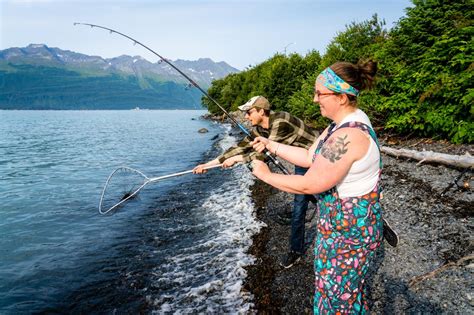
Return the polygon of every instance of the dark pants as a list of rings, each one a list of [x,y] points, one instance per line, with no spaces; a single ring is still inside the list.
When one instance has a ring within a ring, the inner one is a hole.
[[[314,199],[314,196],[310,195],[305,195],[295,194],[294,201],[293,210],[291,220],[290,250],[294,251],[298,253],[303,254],[304,252],[305,234],[305,222],[306,212],[308,208],[308,204],[310,200]],[[297,166],[295,166],[295,175],[304,175],[308,169]]]

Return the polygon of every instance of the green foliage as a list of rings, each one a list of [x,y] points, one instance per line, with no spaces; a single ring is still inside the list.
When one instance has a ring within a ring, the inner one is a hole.
[[[314,77],[318,70],[321,58],[320,54],[316,51],[312,51],[303,57],[297,54],[292,54],[288,56],[280,54],[276,54],[266,61],[254,67],[242,72],[236,74],[232,74],[223,79],[214,81],[208,91],[209,95],[217,101],[227,110],[235,110],[253,96],[258,95],[262,95],[268,98],[272,105],[274,110],[294,112],[295,109],[291,102],[293,93],[300,91],[310,75]],[[202,101],[211,113],[219,113],[220,111],[213,103],[204,97]],[[304,103],[309,104],[314,107],[310,99]]]
[[[338,33],[328,46],[324,57],[314,50],[303,57],[295,54],[289,56],[277,54],[264,62],[242,72],[214,82],[208,92],[229,110],[235,110],[253,95],[265,95],[276,110],[283,110],[292,113],[317,127],[322,128],[328,121],[320,116],[319,107],[313,103],[314,83],[317,74],[325,68],[338,61],[348,61],[356,64],[359,60],[373,59],[378,62],[378,78],[375,89],[362,92],[357,103],[370,117],[374,125],[400,134],[448,139],[456,143],[472,143],[474,139],[474,90],[473,86],[474,56],[474,28],[473,24],[474,4],[471,0],[413,0],[414,6],[406,9],[406,17],[401,18],[395,27],[389,31],[385,29],[385,22],[374,15],[367,21],[347,25],[345,31]],[[211,112],[220,112],[214,105],[203,99]]]
[[[329,120],[321,116],[320,113],[319,106],[313,102],[314,92],[314,83],[316,79],[318,72],[315,72],[307,78],[303,84],[301,89],[292,94],[288,102],[289,111],[296,116],[302,118],[306,122],[316,128],[322,129],[326,127],[329,121]]]
[[[414,0],[415,7],[407,9],[407,17],[402,18],[390,34],[390,38],[376,55],[381,64],[381,79],[378,86],[379,94],[382,100],[377,107],[386,117],[385,126],[400,133],[449,139],[454,142],[473,142],[474,138],[473,80],[474,60],[474,28],[473,24],[474,6],[473,1],[449,1],[434,0],[426,1]]]

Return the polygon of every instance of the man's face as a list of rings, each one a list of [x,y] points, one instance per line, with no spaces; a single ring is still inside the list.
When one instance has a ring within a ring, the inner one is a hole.
[[[245,117],[251,124],[253,126],[259,125],[261,123],[264,111],[261,109],[255,108],[251,108],[245,112]]]

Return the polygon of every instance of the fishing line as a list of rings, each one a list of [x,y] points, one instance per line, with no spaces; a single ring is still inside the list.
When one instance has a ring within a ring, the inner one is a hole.
[[[240,130],[252,140],[255,140],[255,135],[249,131],[226,111],[222,106],[203,89],[193,80],[168,60],[153,50],[137,40],[127,35],[113,29],[95,24],[75,22],[74,25],[82,25],[108,30],[111,34],[114,33],[124,37],[132,41],[134,45],[138,44],[154,54],[159,57],[161,61],[165,62],[190,82],[189,88],[193,86],[200,90],[200,92],[204,95],[222,110],[222,111],[234,124],[238,126]],[[289,171],[281,164],[279,160],[274,157],[266,148],[263,152],[273,164],[277,166],[284,174],[289,175]]]

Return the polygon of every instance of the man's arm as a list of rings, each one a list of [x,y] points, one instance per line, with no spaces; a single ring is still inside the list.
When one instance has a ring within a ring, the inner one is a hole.
[[[195,174],[199,174],[206,173],[207,171],[205,168],[209,166],[212,166],[220,164],[219,160],[217,158],[206,163],[200,164],[195,167],[194,166],[193,173]]]
[[[198,165],[193,169],[193,173],[197,174],[206,173],[205,167],[210,166],[217,165],[222,163],[224,168],[230,167],[237,162],[247,162],[252,159],[248,156],[252,151],[252,147],[250,143],[250,138],[246,137],[236,145],[231,147],[224,152],[215,159],[203,164]]]

